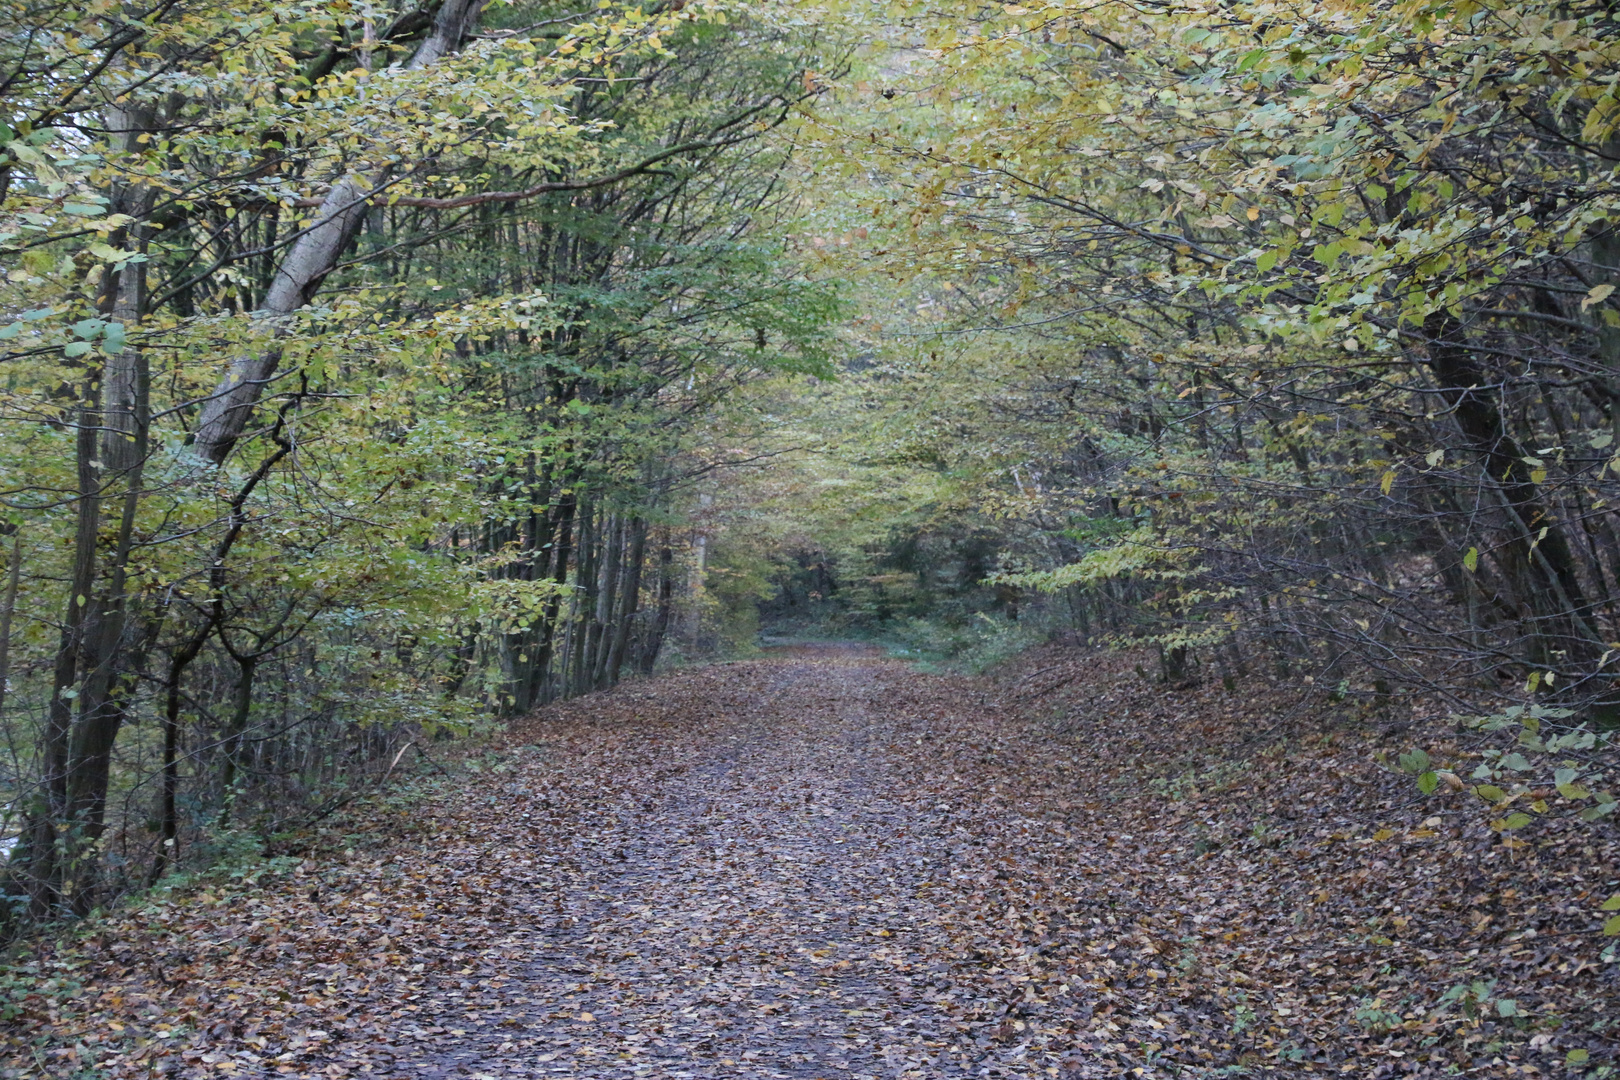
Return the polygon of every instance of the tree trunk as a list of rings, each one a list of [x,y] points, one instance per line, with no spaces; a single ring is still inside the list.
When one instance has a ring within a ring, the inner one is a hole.
[[[658,605],[655,617],[644,642],[640,659],[640,671],[648,676],[653,672],[672,618],[674,586],[673,552],[666,525],[659,555]]]
[[[96,547],[100,522],[100,477],[97,462],[97,433],[100,426],[99,378],[87,377],[76,413],[77,504],[74,549],[67,601],[54,665],[51,694],[41,741],[41,789],[29,813],[28,837],[31,908],[35,914],[43,914],[55,906],[60,898],[68,852],[75,844],[72,825],[68,821],[68,779],[74,708],[88,629],[93,623],[91,607],[95,581]]]
[[[21,565],[21,531],[16,525],[8,525],[13,541],[3,602],[0,602],[0,722],[3,722],[5,702],[10,672],[10,649],[12,625],[20,579]]]
[[[588,507],[585,513],[576,562],[576,606],[572,609],[571,648],[567,663],[566,682],[568,696],[577,696],[589,689],[585,664],[588,631],[597,595],[597,575],[600,562],[599,547],[602,519],[600,513]]]
[[[251,714],[254,682],[259,659],[254,653],[237,657],[239,673],[231,717],[227,725],[222,769],[220,778],[222,807],[219,817],[220,826],[228,825],[234,807],[235,794],[234,787],[241,769],[241,747]]]
[[[536,697],[542,703],[551,699],[555,684],[550,675],[558,619],[561,608],[561,589],[566,583],[571,553],[572,531],[575,508],[575,497],[572,492],[566,492],[558,499],[557,522],[551,564],[552,580],[559,590],[548,602],[543,617],[535,670],[541,686]]]
[[[638,610],[642,564],[644,560],[647,526],[645,520],[637,518],[631,522],[629,551],[626,557],[625,581],[621,607],[606,670],[606,685],[611,686],[618,682],[624,661],[628,652],[634,618]]]
[[[333,186],[310,224],[280,264],[256,316],[274,323],[278,336],[290,332],[288,316],[310,302],[364,222],[371,194],[387,180],[386,170],[364,178],[346,177]],[[194,439],[199,453],[217,465],[230,454],[267,386],[274,380],[283,355],[279,346],[234,358],[225,376],[204,404]],[[428,38],[419,46],[409,65],[412,69],[425,67],[458,50],[476,23],[484,0],[444,0]]]
[[[590,637],[587,670],[590,686],[599,690],[605,683],[608,656],[614,636],[614,618],[617,608],[620,572],[625,540],[625,525],[620,515],[612,515],[605,532],[603,565],[600,588]]]

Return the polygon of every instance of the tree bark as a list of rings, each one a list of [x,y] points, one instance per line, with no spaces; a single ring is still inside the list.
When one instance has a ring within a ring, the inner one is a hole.
[[[73,846],[72,827],[68,822],[68,779],[74,708],[91,614],[101,502],[100,471],[97,466],[98,431],[100,424],[98,371],[84,381],[81,402],[73,415],[76,426],[77,498],[74,556],[70,574],[68,595],[53,670],[51,694],[41,741],[41,788],[29,814],[28,837],[31,911],[41,915],[55,907],[61,896],[67,849]]]
[[[625,543],[625,523],[617,513],[609,519],[604,539],[604,557],[598,598],[590,635],[587,671],[590,687],[601,688],[605,682],[607,662],[614,634],[614,616],[617,610],[620,570]]]
[[[542,704],[552,696],[552,682],[550,674],[558,619],[561,607],[561,589],[566,583],[571,551],[575,498],[572,492],[565,492],[559,497],[556,531],[551,563],[552,581],[559,591],[548,601],[542,620],[541,637],[537,653],[535,671],[542,684],[535,698]]]
[[[605,685],[612,686],[618,682],[629,645],[634,618],[638,610],[642,564],[644,560],[647,529],[645,520],[637,518],[631,522],[629,550],[626,556],[625,579],[621,608],[607,664]]]
[[[97,878],[92,865],[81,865],[80,852],[99,837],[103,828],[112,750],[125,714],[115,686],[122,659],[128,609],[125,594],[149,428],[149,373],[145,352],[131,343],[105,361],[101,372],[98,458],[81,467],[81,524],[99,520],[103,503],[118,486],[124,489],[115,546],[105,562],[106,588],[100,596],[95,588],[98,537],[81,535],[76,542],[93,546],[76,554],[74,587],[68,603],[80,613],[79,648],[71,677],[66,662],[59,665],[58,678],[77,678],[75,698],[68,704],[60,687],[52,699],[74,710],[61,767],[63,776],[53,799],[59,800],[59,821],[69,832],[60,838],[62,866],[56,872],[73,880],[70,903],[80,914],[92,907]],[[110,285],[110,319],[131,331],[141,323],[146,310],[146,265],[142,259],[123,263]],[[112,209],[136,221],[115,239],[144,253],[155,189],[143,184],[122,184],[113,192]],[[107,122],[116,149],[137,151],[139,137],[156,129],[156,110],[144,105],[126,104],[108,109]]]
[[[254,679],[260,659],[259,654],[249,653],[236,656],[239,671],[231,717],[227,725],[220,781],[222,805],[219,820],[221,827],[228,824],[234,808],[235,786],[241,767],[240,758],[242,745],[252,711]]]
[[[644,641],[639,665],[642,673],[648,675],[653,672],[672,618],[674,585],[673,572],[673,550],[670,544],[666,525],[663,540],[660,546],[659,561],[658,605],[656,615]]]
[[[568,697],[582,694],[589,688],[584,675],[587,631],[597,595],[596,578],[599,563],[597,548],[601,525],[601,515],[588,505],[582,515],[578,552],[576,559],[575,590],[571,607],[570,646],[566,657],[563,682]]]
[[[13,540],[11,556],[9,562],[4,600],[0,604],[0,722],[3,722],[5,702],[10,672],[10,653],[11,631],[20,581],[21,563],[21,530],[12,524],[9,528]]]

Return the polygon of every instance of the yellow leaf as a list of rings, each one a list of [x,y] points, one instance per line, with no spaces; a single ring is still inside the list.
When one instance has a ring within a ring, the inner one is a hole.
[[[1595,304],[1601,303],[1615,291],[1615,284],[1605,283],[1592,288],[1580,304],[1583,311]]]
[[[1396,477],[1396,471],[1392,469],[1385,472],[1382,477],[1380,486],[1383,494],[1388,495],[1392,488],[1393,483]]]

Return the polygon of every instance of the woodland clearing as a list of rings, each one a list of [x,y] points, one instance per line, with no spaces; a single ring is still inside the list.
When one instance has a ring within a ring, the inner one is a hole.
[[[88,924],[75,939],[46,940],[12,978],[4,1076],[1059,1077],[1251,1075],[1545,1076],[1613,1055],[1614,966],[1603,964],[1591,897],[1614,888],[1589,869],[1616,865],[1612,843],[1548,814],[1513,852],[1468,792],[1420,797],[1380,756],[1449,728],[1303,709],[1284,697],[1157,685],[1131,675],[1134,657],[1049,645],[979,679],[925,674],[858,649],[795,649],[773,658],[689,669],[543,709],[405,800],[376,799],[303,852],[248,877],[202,878]]]

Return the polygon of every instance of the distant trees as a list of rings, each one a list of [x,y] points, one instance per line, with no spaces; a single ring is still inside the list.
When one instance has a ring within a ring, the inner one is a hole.
[[[236,828],[267,836],[330,811],[370,775],[386,773],[420,734],[604,685],[655,661],[684,581],[686,491],[717,462],[693,450],[694,423],[735,387],[770,369],[821,370],[835,296],[801,279],[768,235],[781,206],[783,151],[770,134],[814,88],[803,72],[839,64],[808,34],[710,6],[484,5],[450,0],[418,8],[321,8],[279,3],[123,8],[14,4],[0,29],[0,90],[8,110],[0,170],[0,316],[0,488],[9,539],[0,643],[10,915],[85,911],[113,892],[161,873],[187,845]]]
[[[1402,3],[1124,5],[1035,2],[958,16],[918,12],[906,28],[918,52],[840,89],[857,108],[824,111],[817,151],[873,175],[832,228],[872,228],[872,240],[825,253],[908,283],[927,310],[888,315],[919,335],[943,313],[949,336],[890,341],[884,359],[907,372],[896,414],[919,415],[918,385],[968,409],[934,414],[915,428],[919,456],[980,476],[982,499],[1008,521],[1010,584],[1068,591],[1102,636],[1160,644],[1168,672],[1201,659],[1236,669],[1257,662],[1376,702],[1418,686],[1457,695],[1549,693],[1606,718],[1618,703],[1620,540],[1613,511],[1620,395],[1617,373],[1615,78],[1620,38],[1604,4]]]

